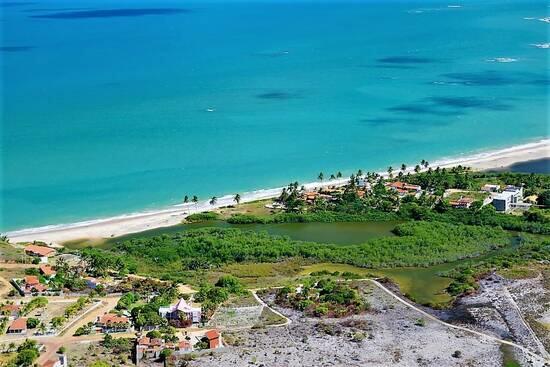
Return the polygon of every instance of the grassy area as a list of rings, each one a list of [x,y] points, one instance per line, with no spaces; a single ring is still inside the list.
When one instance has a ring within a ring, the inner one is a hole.
[[[11,244],[1,241],[0,242],[0,259],[5,262],[10,262],[19,261],[22,259],[28,259],[29,257],[23,252],[23,247],[16,245]]]
[[[513,353],[512,347],[511,346],[502,344],[500,348],[502,355],[503,363],[503,367],[521,367],[521,365],[516,359]]]
[[[466,197],[471,198],[477,201],[482,201],[489,197],[489,193],[484,192],[472,191],[461,191],[457,192],[454,192],[450,194],[447,198],[449,200],[457,200],[461,198],[462,197]]]
[[[258,327],[274,325],[279,325],[285,322],[286,320],[282,317],[275,313],[270,309],[266,307],[264,307],[260,316],[258,323],[255,327]]]
[[[271,204],[274,200],[269,199],[267,200],[261,200],[247,203],[243,203],[238,205],[221,208],[215,211],[220,215],[220,219],[227,219],[233,215],[238,214],[247,214],[260,216],[269,215],[276,211],[269,209],[264,206],[267,204]]]

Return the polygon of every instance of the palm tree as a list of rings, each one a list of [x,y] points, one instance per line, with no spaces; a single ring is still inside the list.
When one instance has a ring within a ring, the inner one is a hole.
[[[424,167],[427,168],[429,166],[429,162],[427,161],[424,162]]]
[[[392,178],[393,176],[393,167],[391,166],[389,166],[387,170],[389,177]]]
[[[233,200],[238,204],[240,203],[241,199],[240,193],[239,195],[238,193],[234,196]]]
[[[195,195],[193,195],[193,197],[191,201],[195,204],[195,208],[199,207],[198,206],[198,202],[199,200],[197,196]]]
[[[186,203],[190,202],[189,201],[189,199],[188,195],[185,195],[183,202]]]
[[[417,173],[419,173],[421,169],[420,165],[416,165],[414,171]]]
[[[342,178],[343,175],[342,174],[339,170],[336,175],[337,178]]]
[[[332,180],[336,179],[336,177],[333,173],[332,175],[331,173],[330,180]]]
[[[38,331],[39,331],[41,335],[44,335],[46,331],[46,329],[47,329],[45,324],[43,323],[45,322],[41,322],[38,327]]]
[[[420,163],[421,166],[424,166],[426,162],[423,158]]]
[[[401,166],[401,171],[404,171],[402,172],[406,171],[407,166],[405,166],[407,165],[403,163]]]
[[[357,175],[355,176],[362,176],[363,174],[363,172],[360,168],[357,172]]]
[[[217,198],[218,197],[214,196],[210,199],[210,202],[209,200],[210,205],[215,205],[217,202]]]
[[[318,176],[318,178],[321,182],[322,180],[323,182],[324,176],[323,172],[320,172]]]

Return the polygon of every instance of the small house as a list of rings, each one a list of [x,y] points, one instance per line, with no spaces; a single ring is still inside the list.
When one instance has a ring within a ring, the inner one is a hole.
[[[47,263],[48,261],[48,257],[54,255],[56,251],[52,248],[44,246],[40,246],[31,244],[26,246],[24,250],[27,255],[35,257],[39,257],[41,263]]]
[[[182,298],[174,305],[159,308],[159,315],[162,317],[167,319],[170,323],[175,324],[179,327],[184,327],[193,324],[199,323],[201,319],[201,307],[194,307],[190,305]]]
[[[25,334],[27,331],[27,319],[25,318],[18,318],[11,323],[6,333],[9,334]]]
[[[209,345],[209,349],[214,349],[222,347],[221,335],[218,330],[214,329],[210,330],[205,333],[205,337],[208,339]]]
[[[481,191],[483,191],[491,193],[495,193],[500,191],[500,185],[492,184],[486,184],[481,187]]]
[[[39,267],[40,273],[45,277],[50,279],[55,277],[56,275],[56,271],[49,265],[45,264],[41,264]]]
[[[466,197],[462,197],[457,200],[453,200],[448,203],[454,208],[462,208],[466,209],[470,208],[475,199],[467,197]]]
[[[100,328],[103,333],[124,332],[128,330],[130,324],[128,318],[124,316],[120,316],[113,314],[107,313],[102,316],[98,317],[96,322],[96,326]]]
[[[16,317],[19,315],[20,311],[20,307],[19,305],[11,304],[7,304],[0,307],[0,314],[3,315],[10,317]]]

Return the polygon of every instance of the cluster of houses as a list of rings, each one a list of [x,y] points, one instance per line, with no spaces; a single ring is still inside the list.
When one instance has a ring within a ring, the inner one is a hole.
[[[205,331],[199,331],[187,334],[186,338],[177,342],[166,341],[161,338],[138,337],[136,341],[135,350],[136,365],[139,365],[140,361],[147,359],[155,359],[159,358],[163,350],[168,349],[172,351],[172,356],[176,356],[185,354],[196,350],[197,343],[204,343],[208,349],[215,349],[220,348],[223,346],[221,333],[215,329]]]
[[[507,185],[501,190],[501,185],[487,184],[481,188],[481,191],[487,193],[488,195],[483,201],[482,206],[492,204],[497,212],[509,212],[513,210],[528,210],[532,204],[524,202],[523,193],[523,187],[519,187],[511,185]],[[455,200],[452,200],[448,203],[455,208],[470,208],[474,201],[474,198],[470,197],[467,194]]]

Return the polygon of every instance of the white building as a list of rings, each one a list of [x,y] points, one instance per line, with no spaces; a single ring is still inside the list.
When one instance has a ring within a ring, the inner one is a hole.
[[[493,196],[493,205],[497,211],[503,212],[507,212],[516,207],[523,207],[523,187],[507,186],[504,191]]]
[[[201,307],[194,307],[190,305],[182,297],[176,304],[166,307],[159,307],[159,315],[169,320],[181,320],[180,314],[184,314],[187,316],[187,320],[191,321],[193,323],[199,323],[201,319]]]

